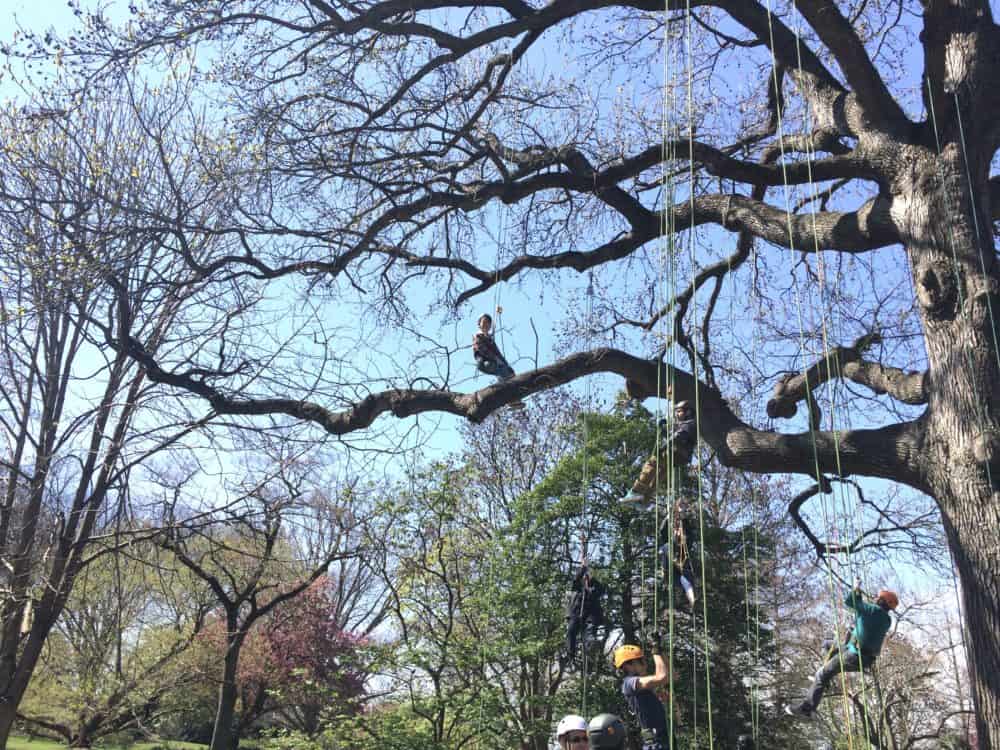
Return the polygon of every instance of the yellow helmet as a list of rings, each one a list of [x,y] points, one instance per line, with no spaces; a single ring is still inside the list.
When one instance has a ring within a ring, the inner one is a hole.
[[[643,652],[640,646],[628,644],[619,647],[614,651],[613,658],[615,668],[620,669],[623,664],[630,661],[643,658]]]

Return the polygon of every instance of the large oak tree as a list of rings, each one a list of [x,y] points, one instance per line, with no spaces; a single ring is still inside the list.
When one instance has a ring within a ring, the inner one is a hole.
[[[390,376],[358,365],[353,353],[327,339],[321,363],[290,373],[267,370],[268,359],[229,344],[192,372],[125,335],[115,345],[142,364],[149,379],[202,396],[218,414],[304,420],[337,437],[369,433],[376,418],[444,412],[479,421],[514,399],[602,372],[622,375],[634,395],[673,395],[698,402],[700,436],[723,464],[753,472],[878,477],[919,490],[935,499],[961,580],[980,741],[986,748],[1000,742],[1000,513],[1000,353],[995,325],[1000,279],[994,244],[1000,177],[990,176],[1000,137],[1000,33],[986,0],[802,0],[773,4],[751,0],[693,0],[682,7],[645,0],[483,0],[367,0],[357,3],[321,0],[149,0],[125,23],[81,11],[87,31],[47,46],[103,86],[132,74],[134,61],[202,66],[204,97],[216,102],[226,136],[196,151],[233,190],[227,219],[208,226],[172,213],[136,208],[135,220],[178,238],[205,234],[230,238],[235,246],[209,257],[185,257],[201,281],[286,290],[299,283],[311,300],[332,299],[371,336],[418,325],[406,295],[418,289],[471,316],[462,304],[510,283],[579,284],[578,273],[593,273],[596,289],[584,329],[600,328],[610,347],[585,346],[582,334],[563,358],[474,393],[454,386],[455,351],[440,340]],[[770,419],[793,419],[787,432],[768,428],[758,385],[775,386],[766,410]],[[666,325],[667,357],[649,359],[657,324]],[[490,230],[504,234],[502,254],[485,240]],[[665,297],[658,279],[675,277]]]

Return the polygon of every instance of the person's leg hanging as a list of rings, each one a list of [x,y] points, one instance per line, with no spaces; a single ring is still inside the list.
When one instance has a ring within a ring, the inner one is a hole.
[[[568,659],[576,659],[577,643],[580,626],[580,619],[576,614],[568,618],[566,637],[566,648]]]
[[[817,674],[807,698],[800,706],[809,714],[816,711],[830,682],[837,676],[844,672],[858,671],[860,664],[857,654],[847,649],[838,649]]]

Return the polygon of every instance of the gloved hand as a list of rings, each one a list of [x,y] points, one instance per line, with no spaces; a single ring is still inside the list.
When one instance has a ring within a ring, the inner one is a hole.
[[[662,634],[658,631],[654,631],[650,636],[650,652],[654,655],[662,655],[663,651],[663,641]]]

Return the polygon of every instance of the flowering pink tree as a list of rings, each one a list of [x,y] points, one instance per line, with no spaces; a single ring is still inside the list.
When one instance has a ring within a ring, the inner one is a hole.
[[[276,713],[290,726],[311,735],[317,733],[324,712],[340,715],[353,715],[359,711],[365,696],[365,651],[366,639],[345,630],[334,615],[337,596],[336,581],[326,576],[316,582],[284,610],[277,612],[262,632],[270,654],[272,670],[268,676],[274,686],[271,690]]]
[[[323,576],[296,597],[277,609],[248,634],[241,647],[237,675],[238,704],[233,729],[234,738],[242,737],[255,722],[267,715],[272,715],[291,728],[312,735],[320,730],[323,719],[328,715],[353,715],[359,711],[365,696],[364,639],[345,630],[335,615],[337,591],[336,580]],[[201,638],[207,646],[205,655],[216,664],[227,647],[224,619],[220,618],[207,625]]]

